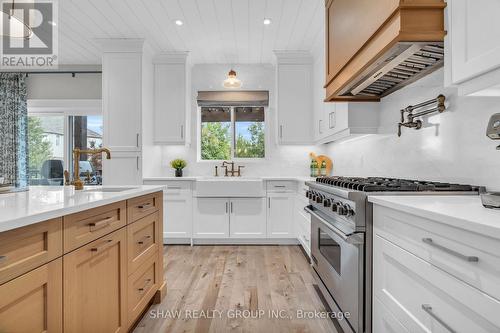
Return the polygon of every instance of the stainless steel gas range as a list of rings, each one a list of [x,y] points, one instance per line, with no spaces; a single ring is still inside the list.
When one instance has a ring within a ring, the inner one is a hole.
[[[371,332],[372,232],[372,206],[367,199],[369,195],[454,195],[461,194],[478,195],[483,189],[475,186],[377,177],[365,178],[339,177],[317,178],[315,182],[307,182],[309,189],[306,193],[310,205],[304,208],[311,216],[311,258],[318,286],[333,312],[344,312],[346,318],[338,321],[344,332],[367,333]]]

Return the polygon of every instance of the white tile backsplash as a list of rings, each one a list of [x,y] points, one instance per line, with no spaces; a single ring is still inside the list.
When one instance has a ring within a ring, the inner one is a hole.
[[[332,143],[325,146],[327,154],[331,156],[334,162],[334,173],[338,175],[371,176],[381,176],[466,183],[486,186],[490,189],[500,190],[500,151],[494,150],[498,143],[486,138],[486,127],[490,116],[500,111],[500,97],[458,97],[455,88],[443,88],[443,70],[439,70],[427,77],[381,100],[380,127],[380,134],[367,136],[346,142]],[[424,117],[424,129],[418,130],[403,128],[402,138],[398,138],[396,134],[401,109],[409,105],[418,103],[437,96],[440,92],[447,96],[448,109],[444,113]]]

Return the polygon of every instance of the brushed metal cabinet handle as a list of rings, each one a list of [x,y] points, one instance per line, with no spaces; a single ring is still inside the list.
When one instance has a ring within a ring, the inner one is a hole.
[[[90,228],[90,232],[96,231],[109,226],[112,221],[113,217],[107,217],[102,220],[95,222],[90,223],[88,224]]]
[[[110,239],[109,239],[105,241],[104,244],[103,244],[99,246],[94,247],[90,249],[93,252],[98,252],[108,247],[106,246],[108,245],[114,240]]]
[[[230,202],[230,212],[233,213],[233,202]]]
[[[136,206],[140,209],[145,209],[150,207],[151,205],[152,207],[152,203],[145,203],[147,204],[143,204]]]
[[[271,208],[271,199],[269,196],[268,201],[268,208]]]
[[[479,258],[476,256],[467,256],[448,248],[441,245],[435,243],[432,238],[423,238],[422,241],[427,244],[440,250],[447,253],[466,261],[471,262],[478,262]]]
[[[225,205],[225,211],[227,215],[228,212],[228,202],[226,202]]]
[[[451,333],[455,333],[456,331],[453,329],[439,317],[432,311],[432,306],[428,304],[422,304],[421,308],[442,326]]]
[[[139,148],[139,133],[137,133],[136,136],[136,147]]]
[[[280,125],[279,133],[280,131],[279,135],[282,140],[283,136],[283,125]]]
[[[136,166],[138,172],[139,170],[139,156],[137,156],[136,159]]]
[[[184,139],[184,125],[181,125],[180,128],[180,133],[181,139]]]
[[[144,239],[137,242],[139,245],[143,245],[144,244],[144,240],[150,239],[153,237],[150,235],[146,235],[148,236],[144,236],[143,238]]]
[[[7,260],[7,256],[5,255],[0,255],[0,263],[1,263]]]

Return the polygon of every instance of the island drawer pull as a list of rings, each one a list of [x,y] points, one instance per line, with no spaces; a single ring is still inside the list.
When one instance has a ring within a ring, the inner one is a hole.
[[[451,333],[455,333],[456,331],[453,329],[439,317],[432,311],[432,306],[428,304],[422,304],[422,309],[447,330]]]
[[[107,217],[102,220],[97,222],[92,222],[88,224],[90,227],[90,231],[92,232],[109,226],[113,219],[113,217]]]
[[[435,243],[432,238],[423,238],[422,241],[427,244],[441,250],[442,251],[452,255],[466,261],[471,262],[478,262],[479,258],[476,256],[470,256],[464,255],[451,249],[445,247],[441,245]]]
[[[181,186],[177,186],[167,185],[167,189],[176,189],[180,190],[181,188]]]
[[[140,209],[146,209],[152,206],[152,203],[145,203],[147,204],[143,204],[136,206]]]
[[[141,239],[144,239],[137,242],[137,243],[141,245],[144,244],[144,240],[150,239],[153,237],[150,235],[146,235],[148,236],[145,236]]]
[[[111,239],[109,239],[105,241],[104,242],[102,245],[91,248],[91,252],[98,252],[107,248],[113,240]]]
[[[144,292],[149,284],[152,280],[153,279],[146,279],[145,282],[144,286],[140,288],[138,288],[139,293],[140,292]]]
[[[284,185],[274,185],[275,188],[286,188],[286,186]]]
[[[5,255],[0,255],[0,263],[1,263],[7,260],[7,256]]]

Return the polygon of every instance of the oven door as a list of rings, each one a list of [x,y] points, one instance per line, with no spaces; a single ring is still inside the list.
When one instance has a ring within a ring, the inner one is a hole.
[[[315,211],[310,208],[305,208],[311,215],[311,250],[313,266],[321,279],[328,292],[342,312],[349,313],[348,321],[352,329],[356,332],[363,332],[364,328],[363,321],[363,298],[364,294],[363,279],[363,259],[364,233],[355,233],[347,235],[333,225],[334,223],[328,222],[327,218],[322,216],[321,212]]]

